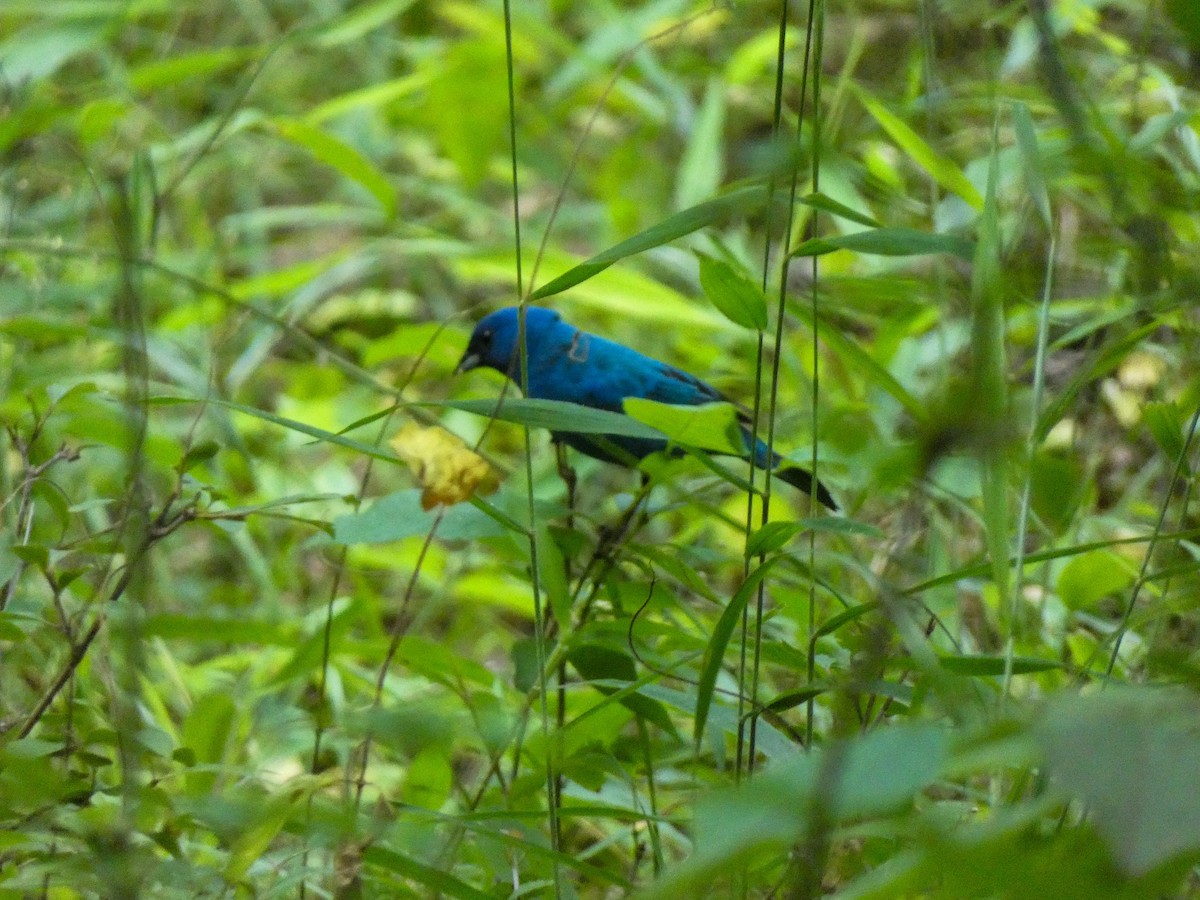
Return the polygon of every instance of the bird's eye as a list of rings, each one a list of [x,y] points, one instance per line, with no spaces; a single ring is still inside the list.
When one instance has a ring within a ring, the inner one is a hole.
[[[493,335],[492,331],[488,330],[483,332],[479,336],[481,342],[485,344],[490,344]]]

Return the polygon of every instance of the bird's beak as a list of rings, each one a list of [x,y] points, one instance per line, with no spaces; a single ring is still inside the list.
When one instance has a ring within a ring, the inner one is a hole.
[[[479,355],[468,350],[466,351],[456,367],[454,374],[458,375],[477,368],[482,364],[482,360]]]

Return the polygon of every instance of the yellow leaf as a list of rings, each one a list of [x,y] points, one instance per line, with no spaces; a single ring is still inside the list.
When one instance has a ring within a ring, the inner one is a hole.
[[[423,508],[427,510],[437,505],[451,505],[468,500],[475,492],[490,493],[498,487],[498,479],[488,463],[466,446],[461,439],[439,427],[426,428],[409,421],[390,441],[392,448],[408,465],[415,475],[423,490],[421,499]]]

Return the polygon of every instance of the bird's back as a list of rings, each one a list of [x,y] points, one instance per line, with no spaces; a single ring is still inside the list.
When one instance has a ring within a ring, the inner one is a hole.
[[[645,398],[678,405],[693,405],[726,399],[720,393],[699,378],[616,342],[577,329],[561,321],[555,328],[540,336],[536,344],[530,347],[529,396],[568,401],[620,412],[623,400],[630,397]]]

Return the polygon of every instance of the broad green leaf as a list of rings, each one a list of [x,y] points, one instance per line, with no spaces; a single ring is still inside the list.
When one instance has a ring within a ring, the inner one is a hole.
[[[323,665],[327,654],[335,652],[349,628],[362,619],[362,609],[352,601],[338,600],[329,611],[328,627],[323,621],[320,627],[309,629],[309,633],[301,640],[293,644],[293,651],[283,665],[268,680],[269,685],[276,686],[307,677]]]
[[[230,296],[242,300],[258,297],[277,297],[297,290],[331,269],[345,258],[342,254],[334,253],[253,275],[243,279],[231,281],[227,286]]]
[[[425,67],[436,73],[423,90],[424,104],[421,110],[426,133],[436,136],[441,154],[455,164],[471,192],[485,180],[493,158],[508,150],[508,99],[504,41],[497,41],[491,32],[481,37],[467,37],[448,43]]]
[[[228,692],[218,691],[205,695],[194,702],[184,722],[182,736],[182,745],[193,752],[196,763],[202,766],[211,766],[223,762],[234,730],[237,713],[233,698]],[[185,785],[188,793],[197,797],[207,796],[213,788],[218,774],[210,768],[206,770],[191,771],[186,774]]]
[[[868,112],[900,148],[944,188],[956,194],[977,210],[982,210],[985,200],[959,167],[952,161],[940,155],[922,138],[887,107],[851,80],[849,85]]]
[[[385,543],[427,534],[433,526],[437,512],[421,508],[420,489],[407,489],[376,499],[362,512],[340,516],[333,520],[334,540],[344,544],[368,544]],[[496,537],[506,534],[506,529],[492,518],[470,504],[456,504],[445,508],[437,533],[438,539],[459,541]]]
[[[1093,481],[1086,474],[1079,460],[1074,456],[1048,450],[1035,453],[1030,462],[1030,474],[1032,493],[1032,509],[1041,521],[1058,534],[1066,533],[1085,495],[1093,486]]]
[[[898,256],[911,256],[947,253],[969,260],[974,252],[974,245],[971,241],[951,235],[918,231],[913,229],[884,227],[842,235],[811,239],[800,244],[790,254],[795,257],[816,256],[843,249],[871,255]]]
[[[694,406],[682,406],[662,403],[642,398],[626,398],[623,402],[626,413],[636,420],[650,426],[674,443],[718,453],[741,455],[746,452],[736,406],[728,403],[713,403]]]
[[[659,702],[636,692],[632,688],[637,676],[635,661],[632,657],[606,646],[595,643],[586,643],[573,647],[568,654],[569,662],[583,678],[590,682],[619,683],[622,689],[629,688],[628,692],[619,697],[619,702],[628,709],[672,735],[676,734],[675,727],[666,710]],[[600,684],[593,684],[602,693],[614,695],[613,688]]]
[[[1058,575],[1057,591],[1066,606],[1073,610],[1090,610],[1099,601],[1109,595],[1124,592],[1136,579],[1136,572],[1131,562],[1124,557],[1109,550],[1096,550],[1076,557],[1065,565]]]
[[[777,696],[762,706],[764,710],[778,713],[792,709],[805,703],[809,700],[831,690],[833,686],[827,682],[814,682],[804,688]]]
[[[949,733],[945,728],[925,724],[878,729],[856,739],[825,745],[775,764],[740,787],[712,793],[698,802],[695,820],[695,848],[689,857],[654,883],[643,895],[658,900],[681,897],[706,896],[713,882],[751,859],[774,858],[804,840],[810,829],[814,813],[819,813],[826,828],[851,820],[892,814],[911,805],[919,792],[936,779],[946,760],[950,746]]]
[[[541,299],[559,293],[577,285],[624,258],[664,244],[735,216],[752,214],[762,209],[767,200],[767,189],[761,185],[751,185],[672,215],[656,225],[594,256],[533,292],[531,299]]]
[[[1200,858],[1200,803],[1196,803],[1196,780],[1200,767],[1200,710],[1194,696],[1148,688],[1126,688],[1089,696],[1061,698],[1050,706],[1035,732],[1045,751],[1052,778],[1085,803],[1090,817],[1111,849],[1119,866],[1128,875],[1140,875],[1183,853]]]
[[[423,405],[455,409],[519,424],[559,431],[593,434],[609,434],[663,440],[663,434],[627,415],[560,401],[514,397],[498,404],[496,400],[466,400]]]
[[[700,283],[710,302],[731,321],[748,329],[762,331],[767,328],[768,322],[765,294],[758,285],[726,263],[703,254],[698,254]]]
[[[432,70],[426,68],[414,73],[341,94],[315,106],[305,116],[305,121],[314,126],[364,108],[371,109],[382,107],[415,94],[427,86],[432,77]]]
[[[380,170],[369,160],[357,150],[333,135],[303,120],[291,118],[278,118],[271,121],[275,131],[281,136],[306,150],[319,161],[335,169],[348,178],[358,183],[374,196],[389,218],[395,215],[397,200],[395,189]]]

